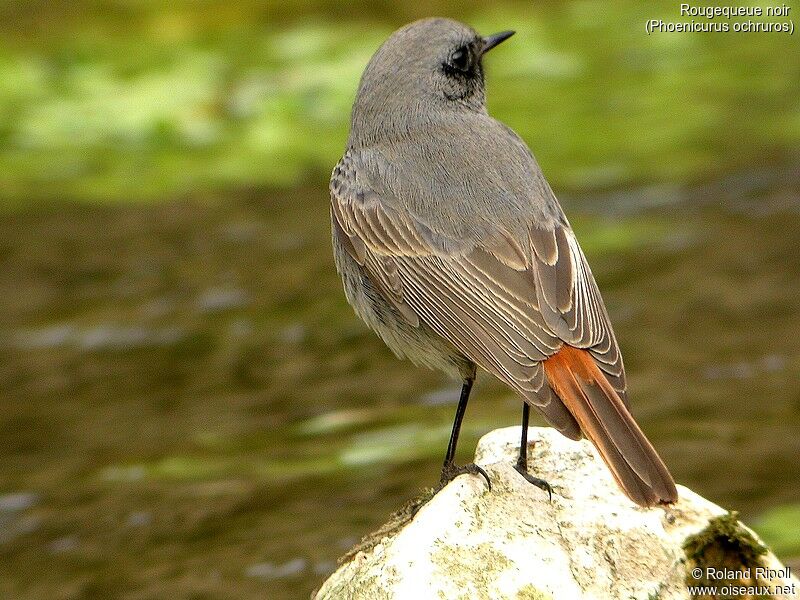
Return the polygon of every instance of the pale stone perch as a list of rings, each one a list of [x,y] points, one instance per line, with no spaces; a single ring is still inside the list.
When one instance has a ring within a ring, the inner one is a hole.
[[[553,498],[525,481],[514,469],[520,432],[518,426],[491,432],[479,441],[475,462],[486,469],[492,481],[491,493],[480,476],[460,475],[423,506],[414,505],[362,544],[318,590],[317,600],[444,599],[614,599],[661,600],[690,598],[687,585],[766,585],[774,598],[798,598],[800,584],[750,530],[732,514],[679,485],[680,500],[675,506],[646,509],[634,505],[618,489],[595,449],[587,441],[575,442],[546,427],[529,429],[531,473],[553,484]],[[727,580],[710,581],[706,574],[721,569],[739,570]],[[700,569],[704,575],[695,579],[691,570]]]

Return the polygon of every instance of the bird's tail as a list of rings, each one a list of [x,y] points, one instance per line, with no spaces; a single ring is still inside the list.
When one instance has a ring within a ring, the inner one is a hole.
[[[651,444],[636,423],[619,396],[602,373],[589,352],[566,345],[543,363],[550,386],[574,417],[583,432],[596,446],[619,486],[630,499],[641,506],[650,506],[677,502],[678,495],[673,478]]]

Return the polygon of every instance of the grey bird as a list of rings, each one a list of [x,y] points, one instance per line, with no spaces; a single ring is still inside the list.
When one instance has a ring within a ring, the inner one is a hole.
[[[482,57],[513,34],[510,30],[483,38],[467,25],[447,19],[436,18],[414,22],[394,32],[372,57],[363,73],[354,104],[346,152],[333,170],[330,186],[334,257],[350,305],[398,356],[462,379],[463,386],[442,471],[441,485],[462,473],[487,474],[479,465],[455,466],[456,442],[478,366],[498,378],[523,398],[522,436],[516,470],[529,481],[552,494],[549,483],[527,473],[527,433],[530,405],[539,410],[550,424],[572,440],[585,435],[594,443],[624,493],[642,507],[675,502],[678,494],[672,476],[629,412],[622,358],[595,280],[568,221],[530,150],[511,129],[487,115]]]

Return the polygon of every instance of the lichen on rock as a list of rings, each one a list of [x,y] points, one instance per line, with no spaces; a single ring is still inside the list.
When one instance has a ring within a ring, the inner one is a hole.
[[[490,493],[481,477],[461,475],[428,500],[426,495],[409,503],[386,524],[348,554],[338,570],[320,587],[316,599],[486,599],[652,599],[667,600],[690,597],[687,586],[692,568],[731,564],[781,566],[754,533],[739,522],[736,516],[679,485],[680,500],[672,506],[643,509],[622,495],[595,449],[586,441],[574,442],[547,428],[530,428],[529,466],[532,473],[549,481],[554,491],[552,501],[539,489],[529,484],[514,469],[520,430],[516,426],[491,432],[479,441],[475,462],[485,468],[493,482]]]

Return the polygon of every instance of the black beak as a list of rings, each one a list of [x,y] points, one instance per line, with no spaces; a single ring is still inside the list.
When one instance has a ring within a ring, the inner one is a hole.
[[[481,54],[484,54],[493,48],[509,38],[516,33],[513,31],[505,31],[482,38],[483,44],[481,51]]]

